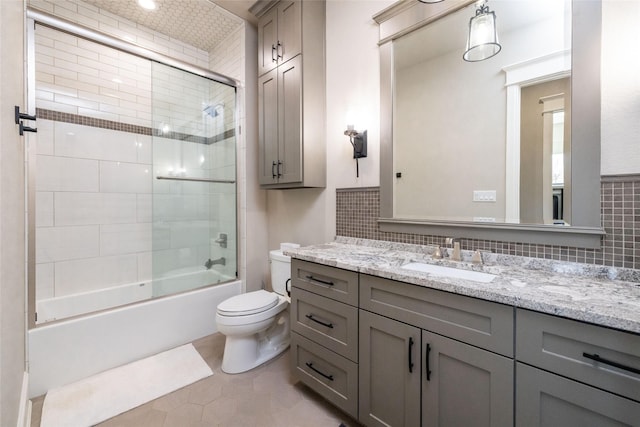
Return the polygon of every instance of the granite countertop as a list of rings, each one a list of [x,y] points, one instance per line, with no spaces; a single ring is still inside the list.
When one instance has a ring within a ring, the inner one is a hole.
[[[285,254],[298,259],[427,287],[546,313],[640,334],[640,270],[636,270],[515,256],[501,255],[483,252],[483,265],[470,263],[472,251],[462,251],[463,260],[458,262],[446,259],[434,259],[430,256],[435,247],[370,240],[338,237],[335,242],[285,250]],[[497,276],[489,283],[439,276],[399,268],[410,262],[421,262],[489,273]]]

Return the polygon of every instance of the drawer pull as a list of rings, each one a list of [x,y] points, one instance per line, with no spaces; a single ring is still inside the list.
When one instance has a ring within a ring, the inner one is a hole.
[[[414,343],[413,338],[411,337],[409,337],[408,356],[408,362],[409,372],[412,373],[413,365],[414,365],[412,359],[412,350]]]
[[[334,379],[333,375],[328,375],[322,372],[313,366],[313,364],[309,362],[306,362],[306,366],[308,367],[315,372],[327,379],[331,381],[335,380]]]
[[[429,363],[431,349],[430,344],[427,343],[426,348],[426,357],[425,355],[426,363],[426,380],[429,381],[430,381],[430,376],[431,372],[430,367],[430,361]]]
[[[308,314],[304,316],[308,317],[307,318],[317,323],[329,328],[334,328],[334,327],[332,323],[328,323],[317,319],[311,314]]]
[[[590,354],[583,351],[583,357],[605,364],[625,370],[636,374],[640,374],[640,369],[624,365],[620,363],[606,359],[601,357],[597,354]]]
[[[330,286],[334,286],[334,284],[333,282],[320,279],[316,278],[312,275],[307,275],[306,277],[307,279]]]

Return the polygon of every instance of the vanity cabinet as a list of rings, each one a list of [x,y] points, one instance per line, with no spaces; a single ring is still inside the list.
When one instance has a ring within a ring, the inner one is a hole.
[[[448,426],[463,425],[486,426],[511,426],[513,422],[513,308],[507,306],[371,276],[360,275],[360,387],[359,420],[369,426]]]
[[[361,310],[360,315],[360,371],[359,392],[360,396],[359,421],[368,426],[420,426],[420,387],[421,381],[420,352],[421,334],[420,329],[391,319]]]
[[[275,188],[325,187],[326,183],[325,112],[325,1],[281,1],[258,13],[259,63],[258,98],[259,183],[264,188]]]
[[[295,377],[351,416],[357,419],[358,411],[358,273],[292,259],[292,282],[290,315],[291,319],[291,327],[292,371]]]
[[[632,334],[517,308],[516,358],[518,362],[516,372],[516,426],[596,425],[600,426],[627,425],[640,426],[640,336]]]

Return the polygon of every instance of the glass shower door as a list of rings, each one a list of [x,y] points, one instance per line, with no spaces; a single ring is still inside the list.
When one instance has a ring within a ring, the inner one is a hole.
[[[152,65],[152,136],[153,158],[152,211],[152,258],[153,296],[162,296],[236,279],[237,274],[236,187],[236,141],[235,130],[236,88],[155,62]]]

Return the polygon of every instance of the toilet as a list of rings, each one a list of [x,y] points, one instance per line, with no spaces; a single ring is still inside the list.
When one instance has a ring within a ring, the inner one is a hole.
[[[224,301],[217,306],[216,319],[218,329],[226,338],[222,366],[223,371],[231,374],[245,372],[266,362],[287,349],[290,343],[289,316],[288,308],[290,299],[287,293],[290,276],[290,257],[283,254],[282,249],[288,247],[295,247],[300,246],[293,244],[281,244],[281,250],[273,250],[269,252],[272,288],[274,292],[263,290],[254,291],[232,297]]]

